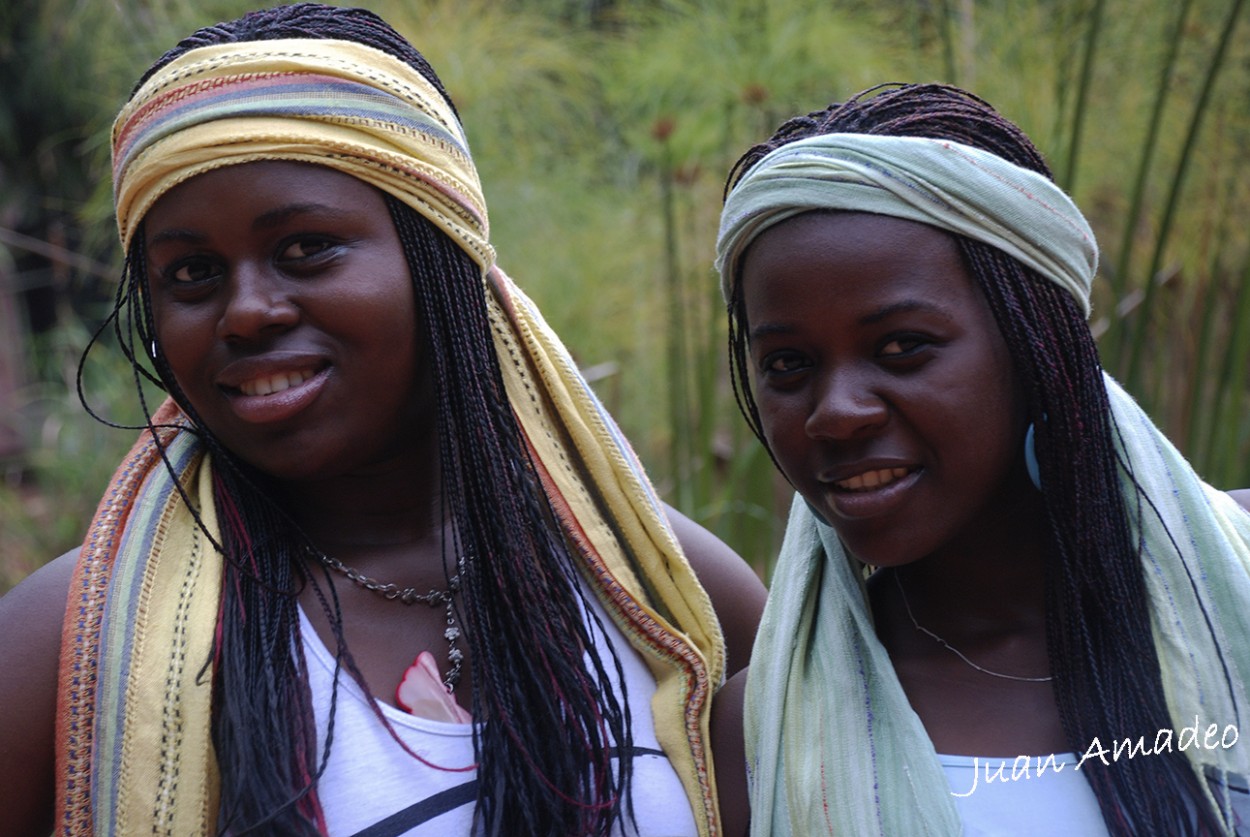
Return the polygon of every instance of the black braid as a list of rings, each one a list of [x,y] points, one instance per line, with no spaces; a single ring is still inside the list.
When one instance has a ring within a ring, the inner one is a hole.
[[[621,664],[584,599],[570,547],[549,503],[506,395],[485,302],[490,288],[475,263],[447,237],[406,205],[386,197],[417,291],[417,316],[435,372],[444,501],[454,521],[463,591],[456,609],[472,653],[474,737],[479,783],[477,815],[487,834],[606,835],[623,817],[632,819],[629,791],[632,772],[632,732]],[[327,575],[309,572],[301,550],[308,540],[267,490],[267,479],[226,450],[195,413],[158,346],[151,359],[158,381],[178,403],[214,459],[214,497],[222,534],[220,544],[201,532],[225,557],[220,633],[211,662],[213,675],[213,736],[221,777],[220,832],[317,834],[321,813],[315,788],[333,737],[334,694],[324,752],[317,753],[313,714],[298,629],[297,593],[312,583],[333,628],[337,661],[367,690],[344,641],[337,598]],[[412,65],[447,98],[439,80],[423,57],[384,21],[369,11],[303,3],[264,10],[197,31],[161,58],[139,83],[188,50],[214,44],[285,38],[342,39],[373,46]],[[155,428],[139,383],[148,373],[140,360],[156,334],[146,283],[143,228],[137,230],[122,281],[110,318],[133,368],[149,430]],[[621,683],[619,698],[608,674]]]
[[[466,589],[462,610],[474,663],[473,716],[490,721],[476,732],[483,795],[478,804],[489,834],[606,834],[619,806],[612,801],[628,798],[628,758],[622,754],[620,780],[614,779],[605,731],[629,748],[630,720],[626,704],[614,697],[600,653],[588,655],[594,667],[588,672],[581,659],[593,642],[583,620],[584,603],[569,582],[576,574],[566,541],[556,523],[506,395],[491,330],[507,326],[490,323],[483,295],[490,292],[475,262],[434,225],[398,200],[387,197],[414,279],[422,331],[427,335],[437,385],[445,502],[453,509],[461,554],[471,556],[462,570]],[[617,677],[621,677],[618,659],[608,654]]]
[[[956,235],[968,270],[983,291],[1010,353],[1036,431],[1036,446],[1051,541],[1046,572],[1047,638],[1055,695],[1069,747],[1084,754],[1093,740],[1153,739],[1160,729],[1171,728],[1151,626],[1140,543],[1135,542],[1114,441],[1115,433],[1096,346],[1081,310],[1069,293],[993,247]],[[931,84],[876,87],[824,110],[787,121],[768,141],[752,147],[732,168],[725,192],[770,151],[803,137],[833,133],[924,136],[952,140],[987,150],[1017,165],[1051,176],[1043,158],[1024,133],[981,99],[951,86]],[[1224,833],[1218,816],[1207,803],[1201,782],[1183,753],[1168,751],[1151,758],[1121,759],[1108,768],[1090,761],[1082,767],[1113,835]],[[734,278],[729,306],[731,366],[740,406],[757,436],[767,445],[749,380],[746,314],[740,274]]]

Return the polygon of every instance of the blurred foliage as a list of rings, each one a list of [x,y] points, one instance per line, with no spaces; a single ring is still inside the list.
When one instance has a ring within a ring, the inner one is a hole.
[[[723,178],[738,155],[788,118],[884,81],[952,81],[986,98],[1033,137],[1088,215],[1104,246],[1093,323],[1108,363],[1212,481],[1224,487],[1250,485],[1247,359],[1250,348],[1250,243],[1247,239],[1250,137],[1250,40],[1241,0],[998,0],[840,0],[819,4],[788,0],[375,0],[362,3],[394,23],[429,57],[459,107],[484,181],[500,263],[536,301],[591,377],[667,499],[718,533],[767,574],[790,493],[738,416],[725,369],[723,311],[711,265]],[[85,342],[84,325],[104,314],[120,257],[112,240],[107,152],[109,122],[135,80],[155,57],[195,27],[236,16],[255,4],[221,0],[10,0],[0,12],[0,70],[9,81],[0,100],[0,282],[0,293],[46,294],[57,326],[27,346],[26,381],[0,408],[22,431],[28,450],[0,466],[0,588],[78,540],[110,469],[134,437],[90,422],[71,396],[69,363]],[[134,401],[131,373],[106,341],[88,364],[93,405],[124,423]],[[8,231],[56,247],[34,254]]]

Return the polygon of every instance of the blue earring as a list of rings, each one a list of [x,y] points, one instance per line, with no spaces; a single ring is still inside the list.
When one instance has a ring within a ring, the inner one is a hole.
[[[1035,449],[1035,431],[1034,424],[1030,423],[1027,429],[1024,445],[1024,452],[1026,468],[1031,481],[1038,490],[1041,490],[1040,472]]]

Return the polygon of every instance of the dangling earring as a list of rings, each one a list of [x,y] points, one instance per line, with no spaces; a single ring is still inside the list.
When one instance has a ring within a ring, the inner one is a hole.
[[[1040,472],[1035,449],[1035,428],[1033,423],[1030,423],[1027,429],[1024,444],[1024,453],[1026,468],[1029,478],[1037,489],[1041,490]]]

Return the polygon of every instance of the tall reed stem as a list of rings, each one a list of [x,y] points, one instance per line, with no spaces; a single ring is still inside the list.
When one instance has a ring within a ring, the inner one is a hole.
[[[1117,259],[1110,272],[1113,305],[1122,298],[1129,284],[1133,240],[1142,209],[1146,186],[1150,172],[1166,102],[1168,98],[1180,45],[1184,37],[1184,25],[1193,0],[1181,0],[1161,73],[1131,197],[1129,209],[1124,221]],[[1112,315],[1109,319],[1108,331],[1103,341],[1109,356],[1109,365],[1118,369],[1124,349],[1123,333],[1124,318]]]
[[[1140,389],[1141,361],[1151,322],[1156,291],[1155,277],[1162,263],[1164,251],[1170,236],[1179,199],[1197,139],[1216,79],[1224,64],[1224,58],[1233,33],[1236,28],[1243,0],[1235,0],[1230,6],[1218,43],[1207,68],[1172,182],[1156,237],[1156,243],[1147,273],[1143,300],[1132,332],[1125,382],[1130,392]]]
[[[1102,23],[1105,5],[1105,0],[1095,0],[1087,30],[1081,72],[1078,83],[1078,94],[1075,104],[1071,131],[1064,168],[1059,179],[1060,185],[1070,192],[1074,187],[1081,137],[1083,130],[1086,109],[1093,71],[1095,49]]]

